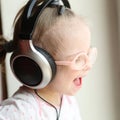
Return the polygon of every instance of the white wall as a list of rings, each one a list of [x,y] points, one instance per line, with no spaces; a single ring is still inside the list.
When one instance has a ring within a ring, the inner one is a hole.
[[[19,0],[21,1],[13,0],[1,0],[2,7],[1,5],[2,11],[2,15],[3,31],[4,37],[9,40],[11,40],[13,36],[12,35],[13,30],[12,28],[14,19],[18,11],[21,7],[22,6],[26,3],[27,0]],[[18,82],[13,75],[13,73],[11,71],[10,67],[9,60],[11,53],[9,53],[8,55],[7,53],[6,60],[6,67],[7,75],[8,91],[8,95],[11,96],[15,91],[15,90],[22,84]]]
[[[87,0],[83,0],[78,4],[76,3],[75,7],[74,5],[75,10],[79,13],[81,13],[88,18],[91,22],[92,26],[91,25],[92,35],[92,41],[93,45],[96,45],[98,49],[98,57],[97,62],[92,70],[84,81],[83,87],[82,87],[81,91],[77,94],[77,98],[79,98],[79,102],[84,120],[120,120],[119,116],[120,112],[119,98],[119,83],[120,85],[119,78],[120,78],[119,73],[119,68],[118,54],[119,56],[118,49],[118,41],[117,22],[116,5],[115,1],[109,0],[91,0],[89,3]]]
[[[71,5],[73,10],[79,14],[80,14],[86,17],[89,22],[91,27],[92,37],[92,45],[97,47],[98,49],[98,56],[97,61],[93,68],[86,78],[84,78],[83,85],[80,91],[76,96],[79,102],[81,113],[83,120],[120,120],[120,115],[119,117],[120,111],[120,104],[119,99],[120,101],[119,89],[120,91],[119,84],[120,84],[119,79],[120,78],[119,71],[119,62],[118,57],[119,53],[118,50],[119,46],[118,33],[117,29],[118,30],[116,6],[115,0],[83,0],[70,0]],[[11,35],[11,26],[14,15],[17,11],[18,9],[18,5],[23,5],[21,4],[24,0],[19,1],[13,0],[2,0],[3,8],[3,17],[4,33],[7,37]],[[9,64],[8,60],[9,58],[9,54],[7,57],[7,75],[9,87],[8,89],[9,91],[9,96],[11,96],[15,90],[19,85],[20,84],[16,81],[9,68]],[[11,6],[14,4],[16,6]]]

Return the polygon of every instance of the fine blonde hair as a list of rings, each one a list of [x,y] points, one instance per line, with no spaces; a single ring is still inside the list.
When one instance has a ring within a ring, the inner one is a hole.
[[[63,43],[62,38],[62,34],[61,32],[61,37],[60,34],[57,38],[57,29],[53,29],[51,28],[55,28],[60,21],[68,22],[70,19],[75,18],[76,18],[77,15],[70,9],[69,8],[65,8],[65,10],[62,15],[58,15],[58,7],[56,6],[52,6],[54,7],[46,7],[42,12],[38,19],[34,30],[33,33],[32,37],[33,43],[36,46],[42,48],[45,50],[55,58],[57,58],[62,50],[61,46],[63,46],[62,41]],[[18,35],[20,31],[21,16],[22,12],[21,13],[22,9],[18,14],[19,18],[15,20],[18,22],[16,22],[14,31],[14,35],[13,39],[14,39],[16,43],[19,38],[18,39]],[[41,0],[37,2],[38,5],[43,1]],[[63,25],[62,27],[64,27]],[[62,32],[64,32],[63,30]]]

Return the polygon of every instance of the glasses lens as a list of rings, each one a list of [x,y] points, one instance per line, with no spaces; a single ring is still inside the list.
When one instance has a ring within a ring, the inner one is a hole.
[[[83,54],[79,54],[76,58],[75,61],[75,65],[77,69],[81,69],[85,66],[87,61],[86,60],[86,56],[83,52]]]

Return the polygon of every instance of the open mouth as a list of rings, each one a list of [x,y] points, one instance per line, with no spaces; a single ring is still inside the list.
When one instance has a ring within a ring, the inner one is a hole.
[[[80,87],[82,83],[82,79],[83,78],[79,77],[77,78],[73,81],[75,85],[79,87],[79,85]]]

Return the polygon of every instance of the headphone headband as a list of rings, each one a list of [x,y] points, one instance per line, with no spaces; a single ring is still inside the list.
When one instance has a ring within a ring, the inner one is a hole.
[[[31,39],[34,28],[34,26],[36,22],[38,17],[44,9],[52,0],[45,0],[38,8],[38,9],[34,15],[31,15],[33,8],[37,0],[30,0],[25,7],[23,12],[22,15],[21,31],[19,38],[20,37],[22,39],[28,39],[26,40]]]
[[[36,22],[38,21],[39,16],[40,16],[42,11],[47,7],[50,7],[50,5],[54,5],[60,8],[60,10],[59,14],[64,10],[60,7],[62,7],[59,3],[59,0],[44,0],[44,1],[41,5],[37,6],[37,0],[30,0],[26,5],[23,11],[21,18],[21,25],[20,29],[19,38],[17,42],[16,49],[14,50],[10,60],[11,68],[14,74],[18,80],[26,86],[31,88],[38,89],[43,88],[49,84],[55,75],[56,73],[56,66],[54,58],[45,50],[34,45],[33,46],[32,35],[34,30],[36,26]],[[32,12],[34,7],[36,7],[36,9],[33,14]],[[61,0],[67,5],[69,5],[64,1],[68,1],[66,0]],[[63,4],[63,9],[65,7]]]
[[[44,2],[39,6],[38,7],[36,11],[33,15],[31,14],[34,7],[37,1],[38,0],[30,0],[25,7],[23,12],[22,15],[21,31],[20,36],[18,36],[22,39],[27,39],[27,40],[32,38],[32,34],[37,20],[39,15],[40,15],[45,8],[50,5],[57,5],[61,6],[60,5],[59,1],[61,0],[44,0]],[[62,0],[65,6],[69,8],[70,8],[70,4],[69,4],[68,0]]]

